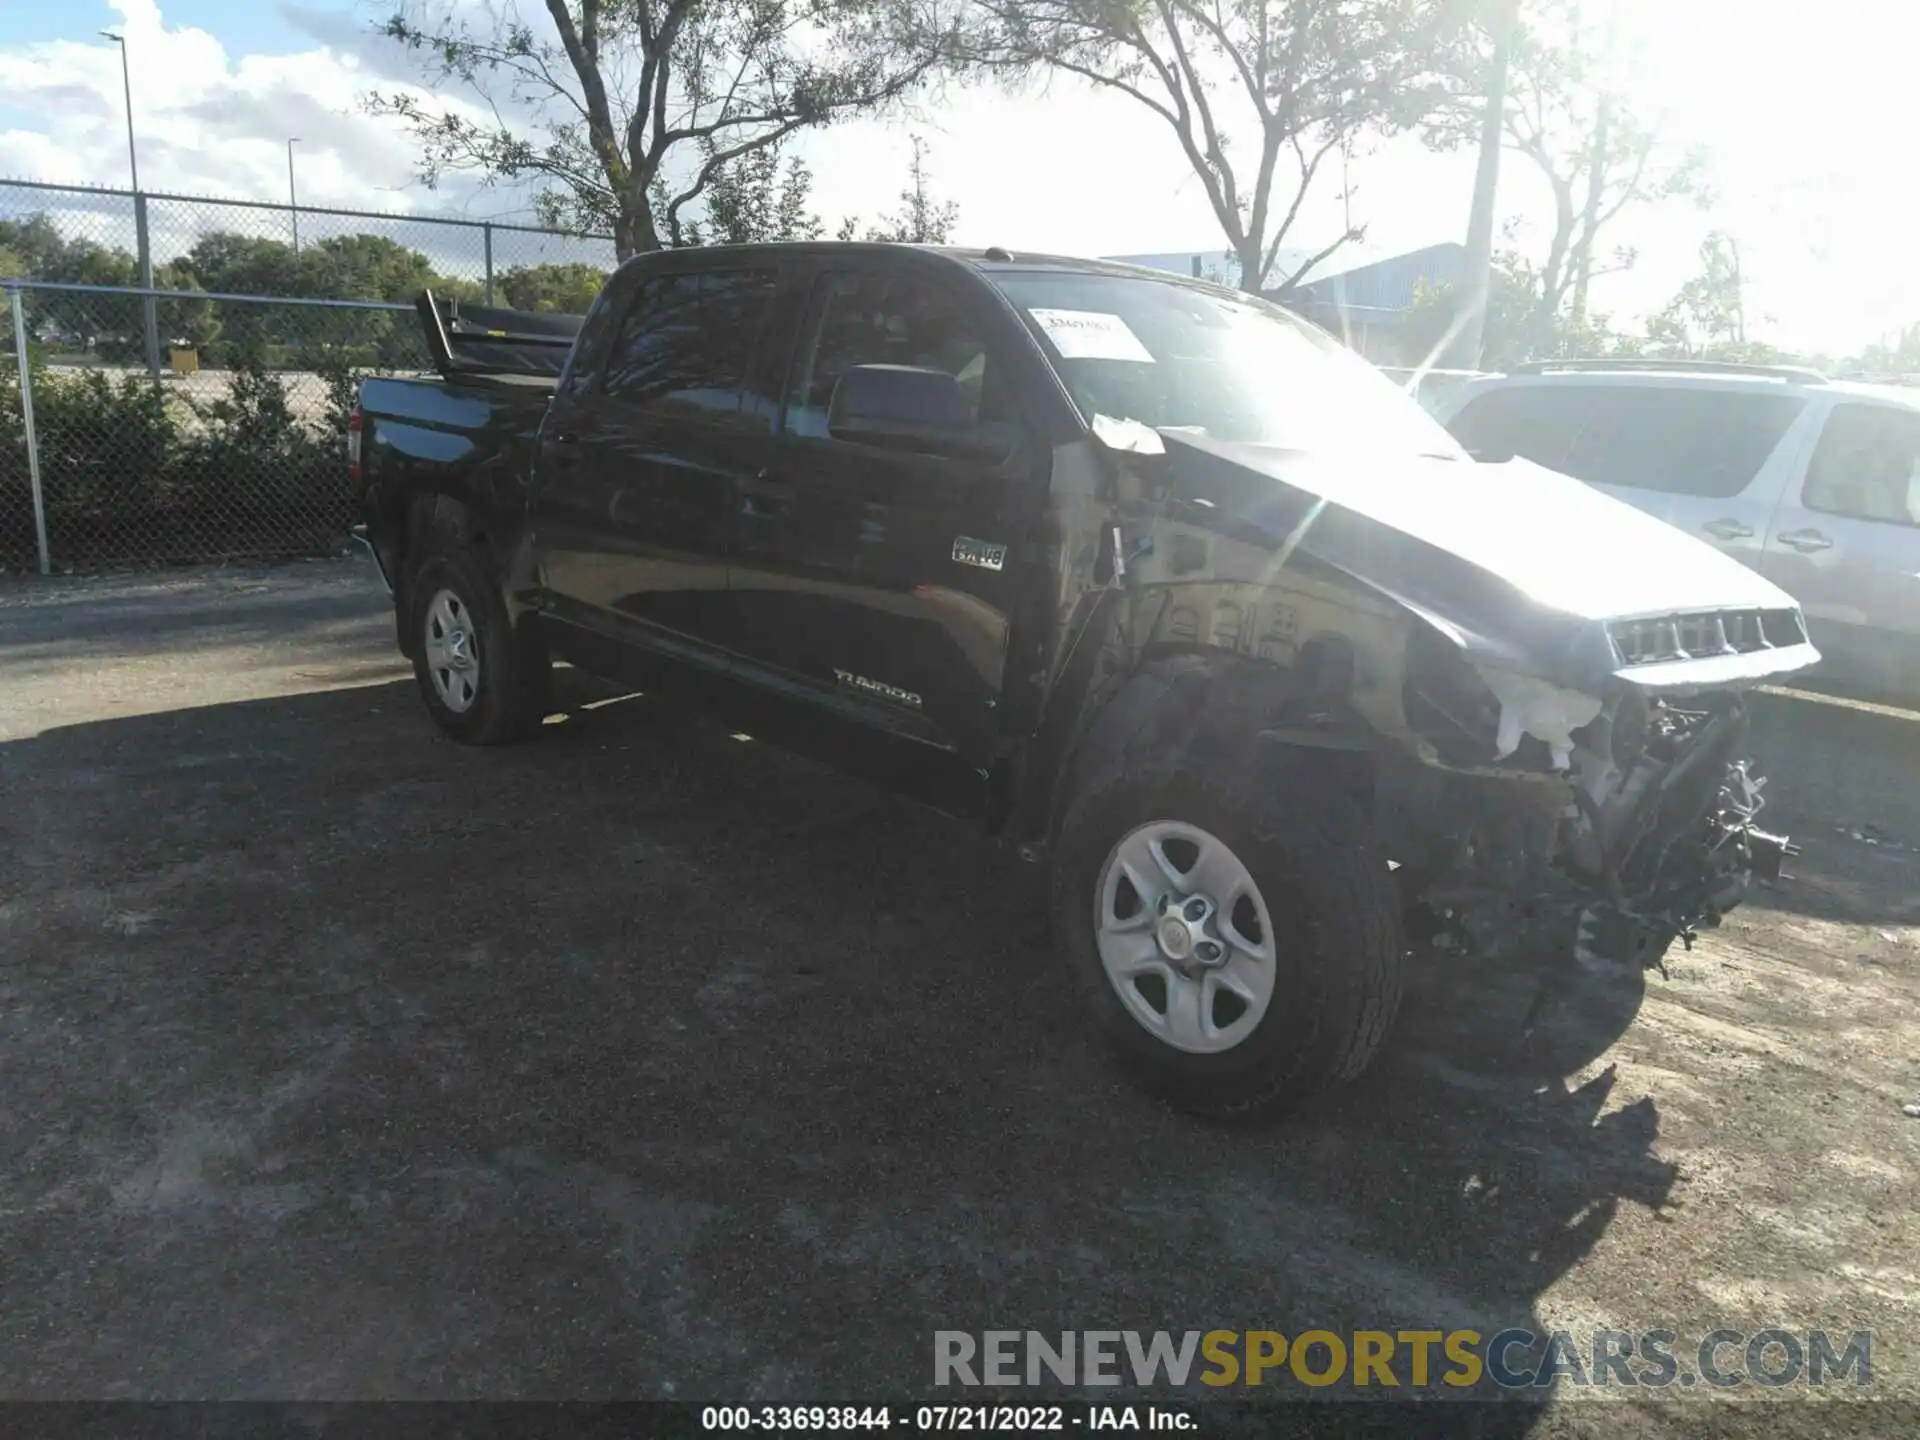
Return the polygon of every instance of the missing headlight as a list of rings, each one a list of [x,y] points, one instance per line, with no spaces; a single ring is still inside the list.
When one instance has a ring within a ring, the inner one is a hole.
[[[1603,703],[1598,697],[1560,687],[1521,672],[1475,662],[1473,667],[1497,698],[1500,706],[1494,758],[1503,760],[1516,752],[1524,736],[1532,736],[1547,745],[1553,769],[1565,772],[1570,766],[1575,733],[1598,717]]]

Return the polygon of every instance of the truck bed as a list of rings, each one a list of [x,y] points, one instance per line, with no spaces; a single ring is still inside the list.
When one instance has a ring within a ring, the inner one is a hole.
[[[465,377],[547,382],[548,391],[560,375],[585,317],[464,305],[456,299],[444,299],[428,290],[415,301],[437,369],[445,378]]]
[[[504,534],[523,508],[539,428],[582,323],[582,317],[466,306],[428,292],[415,303],[440,378],[370,377],[361,383],[356,421],[361,457],[358,484],[366,524],[355,532],[373,553],[390,588],[405,564],[419,497],[448,497]]]

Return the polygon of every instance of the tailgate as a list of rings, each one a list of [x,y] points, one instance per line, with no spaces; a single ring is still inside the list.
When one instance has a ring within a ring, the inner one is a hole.
[[[428,348],[440,373],[449,378],[459,374],[514,375],[558,379],[584,320],[581,316],[526,312],[469,305],[425,291],[415,302],[426,333]]]

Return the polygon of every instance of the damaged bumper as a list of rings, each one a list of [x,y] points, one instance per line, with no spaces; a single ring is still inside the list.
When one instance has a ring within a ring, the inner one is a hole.
[[[1759,826],[1765,783],[1740,756],[1748,730],[1748,686],[1737,683],[1748,666],[1810,663],[1794,652],[1812,648],[1776,624],[1773,635],[1786,643],[1737,652],[1718,619],[1710,631],[1669,631],[1683,642],[1711,632],[1722,654],[1653,656],[1617,643],[1601,693],[1562,686],[1510,666],[1478,660],[1436,637],[1414,651],[1408,673],[1408,713],[1415,720],[1416,752],[1425,764],[1478,780],[1492,795],[1448,841],[1447,879],[1480,948],[1503,948],[1539,928],[1605,912],[1614,918],[1607,931],[1632,938],[1631,951],[1655,964],[1673,938],[1690,942],[1745,899],[1753,880],[1776,881],[1794,848],[1788,838]],[[1486,804],[1531,814],[1531,824],[1485,824]],[[1433,810],[1442,829],[1452,825],[1455,811],[1444,803]]]

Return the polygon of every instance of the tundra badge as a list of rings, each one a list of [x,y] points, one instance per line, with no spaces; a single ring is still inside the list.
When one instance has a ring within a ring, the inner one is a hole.
[[[1008,547],[964,536],[955,538],[951,558],[956,562],[992,571],[1002,571],[1006,557]]]
[[[923,704],[921,695],[836,668],[834,672],[840,683],[909,707],[920,708]]]

